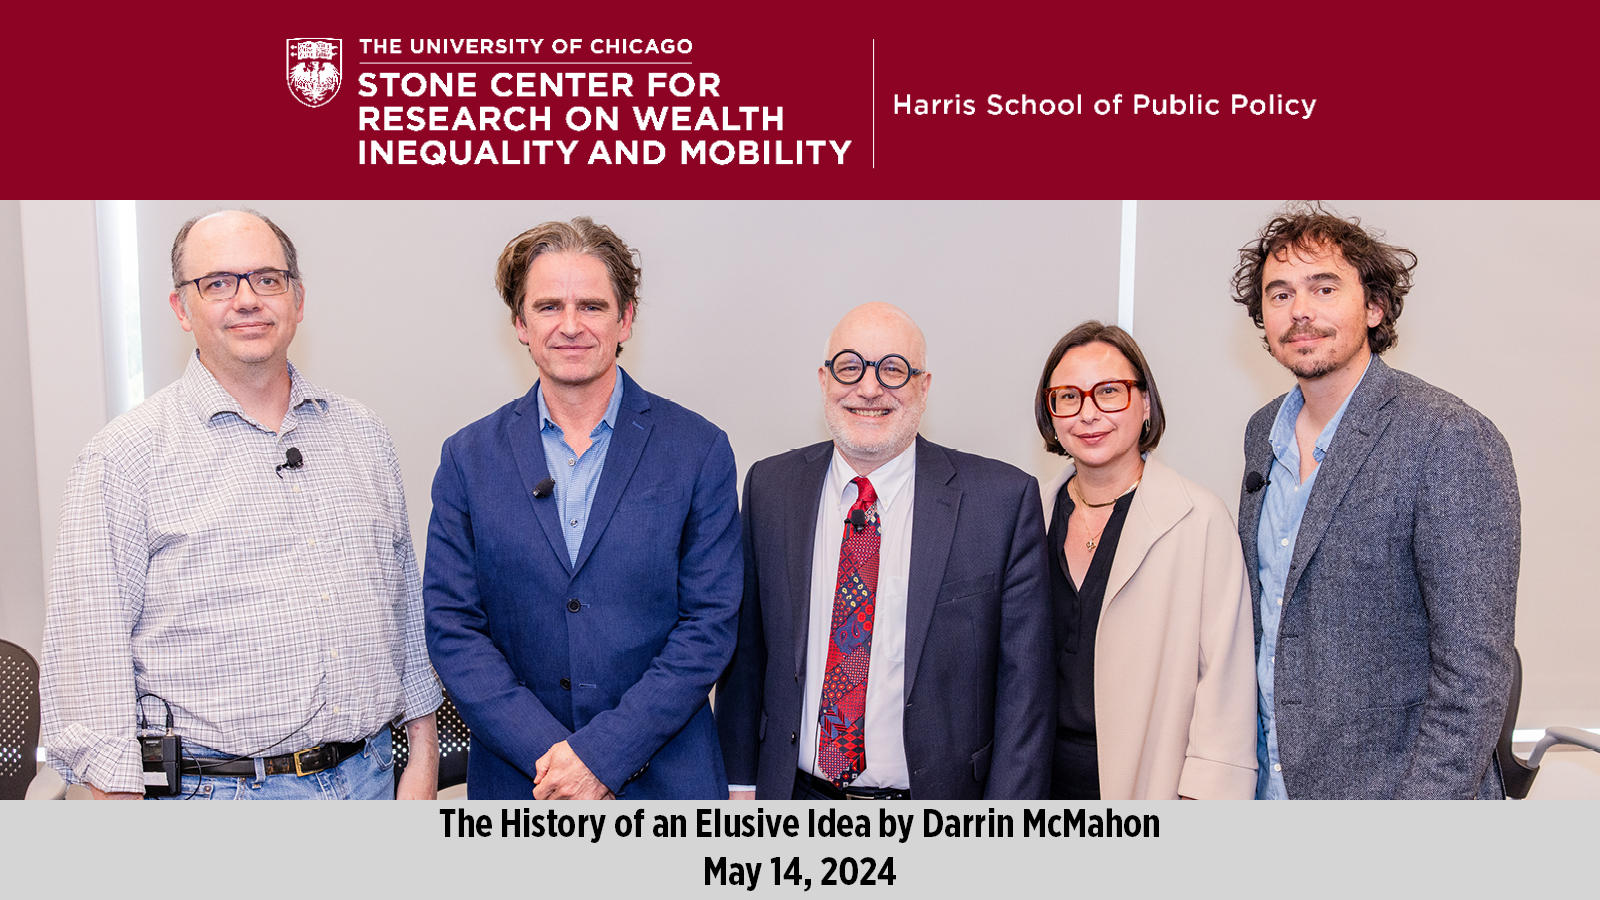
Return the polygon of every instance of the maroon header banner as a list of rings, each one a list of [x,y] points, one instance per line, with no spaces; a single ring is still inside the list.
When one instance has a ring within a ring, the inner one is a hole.
[[[1361,2],[1311,9],[1259,3],[1118,7],[1090,4],[907,6],[748,4],[685,9],[662,3],[581,6],[392,4],[351,11],[312,6],[168,5],[160,15],[124,9],[103,16],[60,5],[13,14],[8,137],[0,151],[7,196],[215,195],[455,198],[578,196],[601,198],[1053,198],[1329,195],[1413,197],[1595,197],[1589,108],[1595,78],[1586,42],[1600,19],[1592,3],[1506,8],[1495,19],[1432,6]]]

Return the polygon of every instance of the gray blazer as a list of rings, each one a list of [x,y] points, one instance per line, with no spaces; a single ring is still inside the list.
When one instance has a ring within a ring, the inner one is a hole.
[[[1457,398],[1375,358],[1353,397],[1323,461],[1301,524],[1286,585],[1275,662],[1275,700],[1282,775],[1290,798],[1463,798],[1504,796],[1493,751],[1506,708],[1513,665],[1513,628],[1520,555],[1520,501],[1509,446],[1492,422]],[[1239,526],[1250,581],[1258,656],[1261,634],[1257,533],[1265,491],[1241,492]],[[1246,472],[1270,472],[1269,433],[1282,397],[1254,414],[1244,437]]]

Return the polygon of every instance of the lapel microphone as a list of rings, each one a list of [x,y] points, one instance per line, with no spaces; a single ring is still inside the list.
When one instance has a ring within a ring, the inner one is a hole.
[[[282,470],[286,468],[293,470],[301,469],[304,464],[303,454],[296,447],[291,447],[286,449],[286,455],[285,462],[275,467],[275,473],[281,480],[282,476]]]
[[[555,481],[551,478],[547,477],[535,485],[532,491],[532,496],[538,500],[551,495],[555,486]]]
[[[859,533],[865,529],[867,523],[866,512],[858,507],[850,511],[848,522],[853,528],[855,532]]]
[[[1266,479],[1258,472],[1252,471],[1246,474],[1244,482],[1245,490],[1247,494],[1252,494],[1257,492],[1265,486],[1270,484],[1270,480]]]

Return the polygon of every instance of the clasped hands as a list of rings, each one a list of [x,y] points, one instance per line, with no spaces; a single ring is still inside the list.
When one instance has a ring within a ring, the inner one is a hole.
[[[560,741],[536,761],[533,796],[538,800],[565,799],[590,800],[606,800],[615,799],[613,792],[600,782],[571,748],[567,741]]]

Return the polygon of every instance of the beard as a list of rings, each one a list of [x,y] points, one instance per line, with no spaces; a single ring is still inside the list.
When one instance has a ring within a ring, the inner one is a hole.
[[[927,398],[919,391],[915,397],[890,408],[895,421],[890,428],[862,433],[865,421],[849,411],[839,402],[825,399],[824,412],[826,423],[835,443],[846,457],[876,463],[886,462],[898,455],[914,442]]]
[[[1303,354],[1298,351],[1286,349],[1285,345],[1293,339],[1304,336],[1332,338],[1338,333],[1332,329],[1317,329],[1307,325],[1293,327],[1280,336],[1275,346],[1269,346],[1274,357],[1286,368],[1300,379],[1313,380],[1323,377],[1339,369],[1348,359],[1337,359],[1336,348],[1323,347],[1323,355]]]
[[[1298,379],[1313,380],[1326,376],[1340,367],[1336,361],[1329,359],[1317,359],[1305,358],[1297,360],[1280,360]]]

